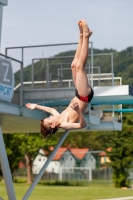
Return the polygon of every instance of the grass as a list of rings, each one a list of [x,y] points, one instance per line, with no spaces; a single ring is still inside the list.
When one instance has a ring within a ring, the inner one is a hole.
[[[108,185],[91,184],[87,186],[48,186],[40,184],[38,184],[35,188],[30,197],[29,196],[29,200],[53,200],[91,200],[103,198],[107,198],[133,196],[133,190],[129,189],[125,190],[115,188],[111,185],[112,184]],[[22,183],[15,183],[14,186],[15,191],[17,200],[22,200],[23,197],[29,187],[29,185]],[[5,184],[1,182],[0,185],[0,198],[1,196],[4,200],[8,200],[8,198],[6,192]]]

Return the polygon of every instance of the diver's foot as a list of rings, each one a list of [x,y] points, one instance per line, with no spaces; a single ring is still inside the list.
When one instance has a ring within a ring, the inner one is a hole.
[[[80,33],[80,36],[83,36],[83,32],[81,20],[79,21],[78,22],[79,29]]]
[[[83,31],[83,36],[88,37],[90,37],[92,34],[92,32],[89,28],[86,22],[84,21],[86,20],[81,20],[82,27]]]

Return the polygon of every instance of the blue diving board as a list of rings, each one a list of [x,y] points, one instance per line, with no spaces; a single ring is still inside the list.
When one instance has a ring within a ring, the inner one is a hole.
[[[127,109],[123,108],[125,109],[114,109],[114,112],[119,113],[133,113],[133,108],[125,108]],[[103,110],[103,112],[113,112],[113,110],[109,109],[105,109],[107,110]]]

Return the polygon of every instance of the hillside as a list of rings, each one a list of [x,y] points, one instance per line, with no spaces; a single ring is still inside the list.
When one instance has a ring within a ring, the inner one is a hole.
[[[115,76],[121,76],[123,80],[123,84],[126,84],[133,85],[133,49],[132,47],[128,47],[128,48],[122,51],[118,52],[112,49],[106,49],[102,50],[94,49],[94,53],[108,53],[112,52],[113,53],[114,61],[114,72]],[[107,71],[107,68],[109,71],[110,65],[110,58],[102,61],[101,62],[100,58],[95,59],[94,57],[94,65],[98,65],[98,63],[102,63],[103,68],[103,72]]]
[[[103,53],[113,53],[114,61],[114,72],[115,76],[121,76],[123,80],[123,84],[126,84],[133,85],[133,49],[132,47],[128,47],[128,48],[122,51],[118,52],[116,50],[110,49],[105,49],[101,50],[97,49],[94,49],[94,54]],[[72,61],[72,58],[68,58],[58,59],[53,57],[50,61],[49,65],[50,73],[57,74],[58,68],[62,67],[69,68]],[[111,60],[110,56],[94,56],[94,66],[100,66],[101,72],[102,73],[110,73],[111,71]],[[44,60],[42,65],[42,61],[35,62],[34,79],[36,81],[46,80],[46,60]],[[24,69],[24,81],[31,81],[31,65],[30,65],[26,67]],[[73,56],[75,52],[73,51],[66,51],[68,52],[63,52],[57,55],[55,55],[55,57],[60,56]],[[65,70],[63,73],[63,78],[66,79],[71,79],[71,71],[69,70]],[[20,72],[16,72],[15,77],[16,82],[15,85],[20,82],[19,81]],[[94,73],[98,73],[95,69]]]

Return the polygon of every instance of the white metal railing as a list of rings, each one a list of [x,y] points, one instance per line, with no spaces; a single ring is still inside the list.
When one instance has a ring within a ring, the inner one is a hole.
[[[99,81],[99,78],[100,76],[100,80],[106,80],[104,81],[108,80],[112,80],[112,76],[111,76],[112,74],[110,73],[108,74],[93,74],[93,81],[97,81],[95,80]],[[65,79],[67,80],[61,80],[63,81],[61,82],[68,83],[68,87],[71,88],[72,86],[71,87],[73,80],[71,79]],[[46,81],[34,81],[34,84],[38,85],[41,84],[45,84],[48,82]],[[119,85],[122,85],[122,78],[120,77],[114,77],[114,80],[118,80],[119,81]],[[32,81],[28,81],[30,82],[23,82],[23,85],[32,85]],[[13,89],[16,90],[21,86],[21,83],[20,83]],[[51,83],[58,83],[58,80],[52,80]],[[87,75],[89,80],[90,78],[91,80],[91,76],[89,75]],[[99,84],[98,86],[100,86]]]

